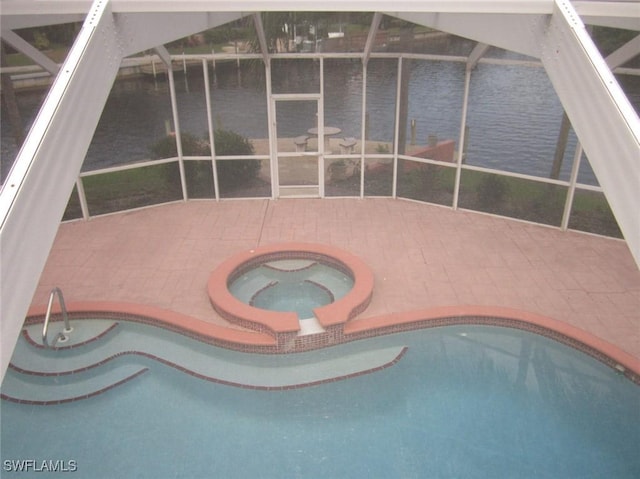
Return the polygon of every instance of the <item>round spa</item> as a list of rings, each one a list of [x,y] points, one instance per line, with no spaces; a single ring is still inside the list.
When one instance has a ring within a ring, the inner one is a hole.
[[[299,319],[308,319],[314,317],[313,310],[331,303],[344,297],[353,287],[353,279],[350,272],[334,264],[327,264],[320,258],[314,259],[287,259],[261,262],[234,278],[228,285],[229,290],[234,297],[256,308],[282,312],[291,311],[297,313]]]
[[[373,276],[369,268],[358,258],[345,251],[327,245],[304,243],[287,243],[267,246],[239,253],[223,263],[211,275],[208,287],[211,301],[217,312],[226,319],[237,324],[264,332],[278,333],[299,331],[322,332],[328,327],[346,322],[365,309],[371,300],[373,285]]]

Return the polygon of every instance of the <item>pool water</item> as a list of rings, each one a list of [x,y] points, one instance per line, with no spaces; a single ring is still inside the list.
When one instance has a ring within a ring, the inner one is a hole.
[[[353,279],[343,272],[331,266],[314,261],[301,259],[290,259],[273,261],[259,265],[236,278],[228,285],[229,291],[238,299],[257,308],[275,311],[292,311],[298,314],[299,319],[308,319],[314,317],[313,309],[332,303],[344,297],[353,287]]]
[[[151,370],[132,381],[97,396],[72,403],[50,406],[31,406],[1,401],[2,461],[25,458],[75,460],[78,468],[73,477],[209,478],[290,477],[313,478],[635,478],[640,477],[640,388],[613,370],[579,352],[539,336],[506,328],[474,326],[451,326],[391,335],[310,352],[279,356],[252,355],[211,349],[211,354],[238,355],[238,361],[267,373],[269,368],[294,363],[301,372],[309,364],[354,351],[405,344],[408,352],[392,367],[345,380],[288,390],[256,390],[227,386],[200,380],[147,358],[125,355],[114,361],[138,362]],[[1,477],[42,477],[42,473],[14,474],[4,469]]]

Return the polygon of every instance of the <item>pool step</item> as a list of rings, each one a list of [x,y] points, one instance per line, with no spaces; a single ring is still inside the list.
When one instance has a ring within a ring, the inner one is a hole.
[[[329,352],[321,350],[298,354],[255,355],[214,347],[206,343],[159,328],[123,321],[118,324],[117,330],[76,348],[57,350],[50,350],[35,346],[24,335],[18,341],[2,392],[15,390],[12,385],[24,384],[29,392],[17,399],[36,401],[61,401],[90,396],[141,372],[144,364],[154,372],[154,362],[162,363],[201,379],[236,386],[263,389],[282,389],[302,387],[368,373],[393,365],[402,357],[405,347],[399,346],[370,348],[367,344],[356,343],[336,346]],[[134,364],[121,369],[122,364]],[[311,335],[313,324],[308,322]],[[93,379],[94,375],[106,379]]]
[[[288,389],[314,385],[366,374],[384,369],[397,363],[405,353],[407,348],[402,346],[389,347],[348,353],[332,358],[325,357],[319,361],[302,365],[294,362],[287,364],[283,362],[277,367],[256,369],[255,367],[246,369],[242,375],[242,385],[259,389]],[[234,371],[237,376],[239,371]]]
[[[85,320],[78,320],[74,319],[69,322],[72,329],[71,333],[66,334],[68,339],[64,342],[58,342],[53,350],[65,350],[80,346],[86,346],[108,335],[117,328],[118,322],[114,320],[99,319]],[[31,345],[30,346],[43,348],[42,339],[42,331],[43,327],[42,323],[35,323],[24,327],[23,334]],[[50,322],[49,329],[49,342],[53,344],[53,338],[63,330],[63,323],[59,321]]]
[[[300,328],[298,335],[299,336],[309,335],[314,334],[322,333],[326,331],[320,323],[315,316],[311,318],[303,319],[299,320]]]
[[[60,374],[80,371],[94,367],[105,360],[117,355],[120,351],[115,345],[118,334],[118,323],[113,321],[95,320],[97,321],[86,321],[81,324],[75,321],[75,327],[64,347],[56,349],[48,349],[41,346],[41,325],[31,325],[25,328],[24,334],[17,341],[11,363],[15,370],[43,375]]]
[[[42,405],[59,404],[84,399],[100,394],[133,379],[148,370],[139,364],[125,364],[102,368],[98,371],[94,370],[60,376],[23,374],[9,368],[2,383],[1,398],[15,402]]]
[[[249,304],[257,292],[269,286],[273,279],[269,277],[261,276],[260,277],[248,278],[244,277],[235,281],[230,288],[231,293],[242,301]],[[278,272],[273,270],[273,276],[277,276]]]

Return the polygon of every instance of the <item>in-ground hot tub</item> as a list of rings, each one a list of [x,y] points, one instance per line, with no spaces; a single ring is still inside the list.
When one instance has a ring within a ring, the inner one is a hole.
[[[328,245],[304,243],[286,243],[267,246],[239,253],[223,263],[211,274],[208,286],[211,303],[220,315],[231,322],[259,331],[275,334],[298,333],[305,329],[301,322],[308,323],[312,320],[320,327],[312,332],[324,332],[329,328],[343,324],[364,310],[370,302],[373,288],[373,275],[366,264],[350,253]]]
[[[321,259],[283,259],[260,263],[229,279],[228,288],[234,297],[256,308],[282,312],[291,311],[296,312],[300,320],[314,318],[313,310],[332,303],[344,297],[352,288],[354,281],[349,271],[336,265],[324,263]]]

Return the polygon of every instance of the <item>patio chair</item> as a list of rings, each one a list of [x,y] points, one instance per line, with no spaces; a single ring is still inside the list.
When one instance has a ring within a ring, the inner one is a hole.
[[[344,154],[353,154],[357,141],[355,138],[349,137],[347,137],[340,141],[339,145],[341,149],[341,153]]]
[[[296,148],[296,152],[303,152],[307,150],[307,143],[309,138],[307,135],[304,135],[294,138],[294,143]]]

